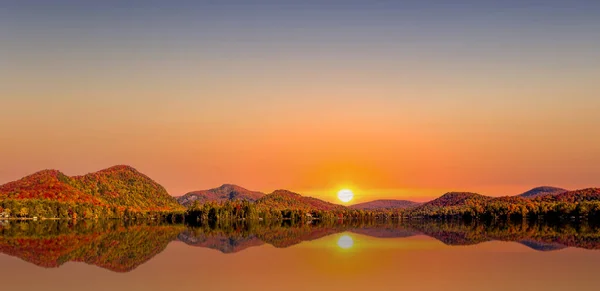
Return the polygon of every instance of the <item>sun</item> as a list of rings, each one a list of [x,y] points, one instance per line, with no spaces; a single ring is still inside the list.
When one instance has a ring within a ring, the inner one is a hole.
[[[342,190],[338,191],[337,195],[339,200],[345,203],[348,202],[352,200],[354,195],[351,189],[342,189]]]

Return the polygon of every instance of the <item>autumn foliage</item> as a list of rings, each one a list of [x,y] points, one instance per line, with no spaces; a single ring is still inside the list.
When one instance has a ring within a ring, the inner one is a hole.
[[[185,228],[181,225],[152,223],[133,223],[120,220],[105,220],[100,222],[47,221],[40,222],[19,222],[0,226],[0,253],[18,257],[26,261],[42,267],[51,268],[58,267],[67,262],[82,262],[117,272],[129,272],[144,263],[165,249],[168,243],[176,239],[177,235]]]
[[[9,212],[13,217],[68,217],[72,218],[117,217],[143,213],[156,213],[182,211],[183,207],[179,205],[175,199],[169,195],[163,187],[133,168],[126,166],[116,166],[107,169],[81,176],[69,177],[56,170],[44,170],[18,180],[0,186],[0,210]]]

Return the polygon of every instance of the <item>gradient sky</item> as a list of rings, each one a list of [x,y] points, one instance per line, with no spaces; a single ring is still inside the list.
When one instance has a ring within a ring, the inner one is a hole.
[[[516,194],[540,185],[553,185],[573,189],[600,185],[600,1],[450,1],[270,1],[204,1],[94,1],[0,1],[0,184],[45,168],[56,168],[70,175],[82,174],[117,164],[129,164],[163,184],[173,196],[232,182],[253,190],[271,191],[282,187],[335,202],[335,192],[343,186],[356,190],[356,202],[390,197],[423,200],[453,190],[473,191],[495,196]]]

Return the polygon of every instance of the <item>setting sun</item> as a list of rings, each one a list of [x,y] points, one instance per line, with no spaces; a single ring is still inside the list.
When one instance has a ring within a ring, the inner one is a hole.
[[[346,203],[352,200],[354,195],[351,189],[341,189],[337,194],[339,200]]]

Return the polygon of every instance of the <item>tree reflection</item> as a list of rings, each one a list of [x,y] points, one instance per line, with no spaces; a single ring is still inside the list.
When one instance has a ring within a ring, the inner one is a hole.
[[[339,221],[302,223],[296,224],[286,221],[251,223],[240,221],[236,222],[189,225],[164,223],[153,221],[123,221],[119,220],[97,221],[46,221],[7,221],[0,223],[0,252],[46,268],[59,267],[67,262],[82,262],[117,272],[128,272],[148,261],[166,248],[169,242],[178,240],[192,247],[209,248],[227,254],[232,254],[267,244],[279,248],[287,248],[302,242],[316,240],[330,235],[347,232],[338,238],[337,245],[343,249],[353,248],[354,240],[351,233],[369,236],[375,239],[404,238],[416,235],[427,235],[449,245],[472,245],[493,240],[517,242],[537,251],[554,251],[570,247],[590,249],[600,249],[600,228],[596,225],[572,222],[552,223],[530,223],[523,221],[498,223],[468,222],[460,220],[402,221]]]
[[[0,252],[16,257],[39,266],[51,268],[60,266],[69,261],[86,263],[117,272],[126,272],[134,269],[164,250],[169,242],[175,239],[178,234],[185,228],[181,225],[150,223],[136,223],[114,220],[94,222],[90,221],[47,221],[36,222],[26,221],[9,223],[0,227]]]

